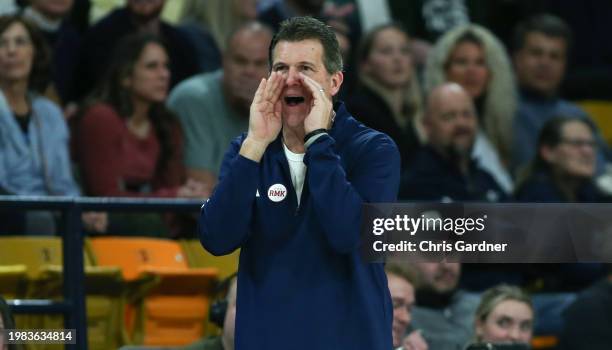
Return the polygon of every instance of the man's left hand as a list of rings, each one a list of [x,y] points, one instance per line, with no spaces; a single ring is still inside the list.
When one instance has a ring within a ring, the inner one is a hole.
[[[310,112],[304,121],[305,135],[317,129],[329,129],[331,125],[332,112],[333,104],[329,95],[316,81],[300,72],[300,75],[304,86],[306,86],[311,93],[313,98]]]

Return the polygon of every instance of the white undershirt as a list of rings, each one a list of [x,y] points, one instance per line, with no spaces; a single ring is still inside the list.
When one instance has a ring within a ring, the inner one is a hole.
[[[301,194],[303,189],[305,179],[306,171],[306,166],[303,161],[305,153],[294,153],[283,143],[284,150],[286,157],[288,161],[292,183],[295,189],[296,193],[298,206],[300,205]]]

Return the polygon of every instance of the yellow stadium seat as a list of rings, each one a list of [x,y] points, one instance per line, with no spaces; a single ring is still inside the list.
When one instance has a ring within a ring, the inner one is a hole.
[[[206,251],[199,240],[189,239],[180,242],[187,259],[189,266],[196,268],[211,267],[217,268],[219,272],[219,279],[223,280],[237,272],[239,259],[240,250],[239,249],[228,255],[222,256],[215,256]],[[218,335],[222,332],[216,325],[207,319],[205,324],[206,336],[213,336]]]
[[[199,240],[182,240],[181,245],[185,253],[189,266],[201,268],[204,267],[214,267],[218,269],[219,273],[219,279],[224,279],[237,272],[239,259],[240,250],[239,249],[229,255],[221,256],[215,256],[209,253],[204,249]]]
[[[186,345],[200,338],[205,334],[204,321],[208,313],[208,308],[213,286],[219,271],[214,268],[191,269],[188,265],[180,245],[176,241],[162,239],[131,237],[98,237],[90,240],[96,262],[102,266],[118,266],[122,268],[124,279],[129,282],[148,276],[154,276],[157,282],[142,301],[133,300],[136,316],[132,325],[129,318],[127,327],[134,329],[132,340],[137,344],[165,346]]]
[[[15,298],[40,298],[61,300],[63,279],[62,266],[62,243],[60,237],[9,236],[11,237],[0,237],[0,265],[9,266],[13,264],[21,264],[25,269],[24,277],[20,283],[26,287],[19,287],[22,291],[14,295]],[[87,316],[89,349],[103,350],[118,348],[126,342],[125,336],[120,318],[123,313],[123,308],[125,303],[123,294],[124,288],[120,269],[115,267],[99,267],[91,266],[91,260],[86,252],[84,256]],[[32,329],[63,329],[63,317],[59,315],[19,315],[16,320],[19,328]],[[55,349],[64,347],[39,345],[35,346],[29,345],[29,349]]]
[[[601,132],[604,139],[608,145],[612,145],[612,101],[600,100],[586,100],[578,102],[578,105],[588,113],[597,125]]]
[[[25,294],[27,270],[27,266],[23,264],[9,265],[4,265],[0,264],[0,296],[6,299],[13,299],[18,298]]]

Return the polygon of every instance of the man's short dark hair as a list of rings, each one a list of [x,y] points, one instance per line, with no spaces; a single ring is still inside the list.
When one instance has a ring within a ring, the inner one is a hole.
[[[560,18],[551,14],[540,14],[529,18],[526,20],[518,24],[515,30],[513,46],[514,52],[522,49],[525,44],[527,35],[534,32],[538,32],[550,37],[563,39],[565,41],[568,51],[571,46],[573,37],[571,28]]]
[[[273,51],[279,41],[296,42],[311,39],[319,40],[323,48],[323,62],[326,69],[330,74],[342,71],[343,67],[341,51],[334,32],[329,26],[318,20],[312,17],[293,17],[286,20],[281,23],[279,31],[274,35],[269,48],[269,64],[272,68],[273,58]]]

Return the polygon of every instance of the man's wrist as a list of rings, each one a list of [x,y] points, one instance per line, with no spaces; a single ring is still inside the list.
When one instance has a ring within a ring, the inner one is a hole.
[[[260,162],[262,157],[266,150],[269,143],[265,142],[266,141],[255,140],[251,138],[247,137],[243,142],[239,152],[239,154],[248,159],[252,160],[256,162]]]
[[[307,149],[320,138],[329,134],[326,132],[321,132],[323,133],[319,133],[307,139],[304,144],[304,147]]]
[[[306,133],[304,137],[304,142],[305,144],[312,138],[318,135],[327,133],[329,131],[325,128],[319,128],[317,129],[316,129]]]

